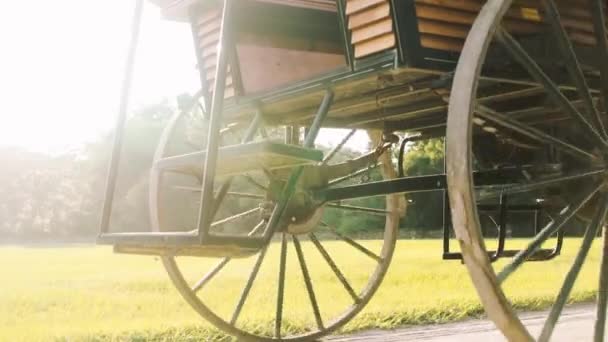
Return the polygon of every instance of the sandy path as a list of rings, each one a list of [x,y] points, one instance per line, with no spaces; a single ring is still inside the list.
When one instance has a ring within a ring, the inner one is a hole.
[[[462,322],[447,324],[410,327],[406,327],[388,331],[376,330],[362,332],[351,335],[335,336],[327,338],[326,341],[339,342],[353,342],[357,341],[374,342],[420,341],[435,342],[460,341],[474,342],[506,341],[489,320],[469,320]],[[567,308],[560,319],[552,340],[557,342],[586,341],[593,341],[593,329],[595,318],[595,305],[586,304]],[[522,315],[524,323],[535,336],[539,335],[548,312],[535,312]]]

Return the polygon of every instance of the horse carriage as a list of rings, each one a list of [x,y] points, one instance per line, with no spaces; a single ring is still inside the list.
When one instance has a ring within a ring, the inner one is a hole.
[[[347,323],[370,301],[386,273],[396,246],[398,226],[407,204],[404,194],[443,190],[446,200],[436,214],[444,216],[444,259],[461,260],[466,267],[487,314],[509,341],[533,340],[511,304],[502,285],[526,262],[550,260],[560,255],[565,227],[576,217],[587,226],[572,266],[559,290],[539,340],[549,340],[593,242],[605,224],[608,202],[606,183],[608,80],[608,44],[606,34],[606,2],[597,0],[153,0],[167,19],[190,24],[201,85],[200,91],[183,102],[161,136],[150,172],[150,232],[117,232],[109,228],[127,109],[129,89],[143,1],[138,0],[133,23],[132,40],[108,181],[99,243],[114,245],[115,252],[159,256],[179,292],[198,313],[221,330],[245,340],[312,340],[327,335]],[[446,141],[444,173],[408,177],[401,166],[408,142],[439,138]],[[331,210],[383,219],[382,240],[375,251],[361,236],[337,231],[325,218]],[[310,247],[331,272],[333,282],[347,297],[339,311],[322,311],[328,299],[316,290],[303,243]],[[521,250],[505,249],[507,212],[519,210],[537,212],[535,235]],[[294,277],[287,273],[287,263],[299,270],[297,279],[305,289],[301,304],[309,310],[308,329],[293,330],[285,320],[286,300]],[[246,323],[242,315],[254,289],[260,290],[272,305],[272,335]],[[368,278],[351,280],[326,245],[333,240],[346,243],[346,253],[358,253],[369,260]],[[608,234],[604,232],[594,340],[604,341],[608,279]],[[214,295],[203,295],[227,266],[245,260],[253,261],[233,272],[246,275],[239,291],[220,283]],[[483,211],[500,212],[497,248],[488,248],[479,221]],[[175,195],[169,195],[176,187],[182,190],[184,202],[196,208],[193,221],[176,215]],[[368,149],[354,155],[336,157],[351,139],[363,139],[361,132],[369,134]],[[264,262],[279,262],[274,282],[255,285]],[[326,152],[314,145],[322,127],[339,136]],[[192,281],[184,269],[201,259],[210,268]],[[382,198],[380,208],[356,205],[357,198]],[[231,312],[214,309],[213,301],[235,302]],[[547,225],[537,224],[540,211],[553,213]],[[449,244],[452,229],[459,244],[459,252],[453,252]],[[250,205],[237,213],[231,205],[238,202]],[[289,245],[294,244],[293,263],[287,262]],[[510,258],[499,267],[493,261]],[[557,242],[549,248],[545,245],[550,238]]]

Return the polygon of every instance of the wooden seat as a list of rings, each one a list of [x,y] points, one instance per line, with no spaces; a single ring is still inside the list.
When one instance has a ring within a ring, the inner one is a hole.
[[[181,256],[204,257],[228,257],[232,258],[247,257],[256,253],[267,243],[263,238],[253,238],[222,236],[209,236],[201,243],[195,243],[187,245],[169,244],[171,243],[159,244],[147,244],[143,242],[129,241],[131,242],[119,242],[114,244],[114,252],[118,253],[129,254],[163,256]]]
[[[216,173],[219,176],[239,174],[245,172],[264,169],[271,170],[289,168],[301,165],[312,164],[322,161],[323,153],[318,150],[268,141],[261,141],[252,143],[228,146],[220,148],[218,157]],[[169,157],[159,160],[155,163],[154,167],[158,169],[175,171],[190,174],[201,174],[206,154],[204,151]]]

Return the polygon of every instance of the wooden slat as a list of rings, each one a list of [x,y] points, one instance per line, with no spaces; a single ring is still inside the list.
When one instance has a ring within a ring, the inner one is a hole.
[[[206,80],[208,85],[208,91],[212,93],[215,80],[217,52],[217,45],[219,41],[219,36],[221,25],[221,11],[218,9],[210,9],[201,13],[194,21],[195,28],[196,46],[199,50],[198,54],[201,59],[203,70],[200,71]],[[225,98],[229,98],[235,95],[235,90],[233,84],[233,79],[231,73],[230,66],[228,66],[228,70],[226,75]]]
[[[210,33],[211,32],[219,31],[219,30],[221,26],[221,21],[219,18],[216,20],[212,21],[208,23],[199,25],[198,32],[199,36],[203,36]]]
[[[199,38],[199,45],[202,49],[203,48],[210,46],[216,46],[219,40],[219,31],[212,33]]]
[[[421,44],[423,47],[430,48],[447,51],[456,52],[460,52],[464,44],[464,40],[460,39],[455,39],[441,36],[426,34],[421,34],[420,37]]]
[[[386,0],[347,0],[346,7],[345,11],[347,15],[350,15],[363,10],[374,6],[388,1]]]
[[[418,28],[420,33],[430,34],[435,35],[453,38],[465,39],[469,32],[470,28],[469,26],[447,23],[424,19],[420,18],[418,22]]]
[[[383,35],[363,42],[359,44],[355,45],[355,57],[360,58],[377,52],[395,47],[395,43],[396,41],[395,36],[392,32]]]
[[[418,18],[418,28],[421,35],[421,46],[429,48],[459,52],[463,42],[485,1],[481,0],[415,0],[416,14]],[[572,41],[577,44],[592,45],[596,43],[594,36],[589,2],[584,0],[557,0],[562,22]],[[516,0],[506,14],[503,24],[512,34],[532,34],[542,32],[545,28],[542,6],[538,0]]]
[[[370,23],[376,21],[386,18],[390,16],[390,3],[386,2],[379,5],[360,12],[352,15],[348,19],[348,29],[352,30]]]
[[[392,18],[388,17],[388,18],[382,20],[354,30],[352,32],[351,39],[351,43],[356,45],[356,44],[369,39],[389,33],[392,33]]]
[[[396,39],[393,30],[393,20],[391,14],[391,4],[389,0],[347,0],[345,11],[347,15],[347,26],[351,34],[351,40],[355,53],[355,58],[359,58],[391,48],[395,46]]]
[[[204,25],[212,21],[215,21],[220,20],[221,16],[221,11],[218,7],[218,9],[209,9],[199,14],[197,18],[196,22],[200,27],[200,25]]]

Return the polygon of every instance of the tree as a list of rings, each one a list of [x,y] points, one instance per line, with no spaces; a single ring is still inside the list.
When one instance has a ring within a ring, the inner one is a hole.
[[[420,230],[424,231],[429,230],[435,230],[441,228],[443,223],[442,209],[443,203],[443,191],[433,191],[407,195],[407,199],[409,203],[405,219],[402,225],[410,229]],[[444,143],[443,139],[432,139],[418,141],[413,143],[405,153],[403,165],[405,176],[417,176],[437,174],[442,174],[444,171]]]

